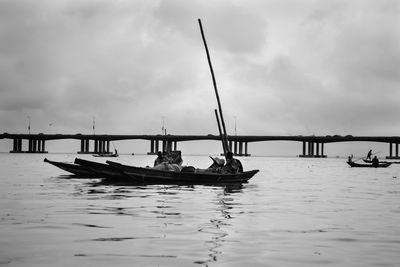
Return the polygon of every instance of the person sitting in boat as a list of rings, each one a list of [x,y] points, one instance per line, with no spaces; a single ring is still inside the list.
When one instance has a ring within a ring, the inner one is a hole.
[[[374,166],[378,166],[379,164],[379,158],[378,160],[377,156],[373,156],[375,157],[372,159],[372,165]]]
[[[227,152],[226,157],[227,162],[226,163],[222,168],[222,173],[241,173],[243,172],[243,168],[241,162],[237,159],[233,158],[233,153],[231,152]]]
[[[348,157],[348,162],[352,162],[353,155],[352,155]]]
[[[167,159],[161,151],[159,151],[158,150],[157,157],[154,162],[154,167],[158,165],[168,161]]]

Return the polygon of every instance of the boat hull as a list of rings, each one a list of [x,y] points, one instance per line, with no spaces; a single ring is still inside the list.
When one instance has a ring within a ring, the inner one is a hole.
[[[77,158],[76,157],[74,163],[57,162],[46,159],[44,161],[73,174],[80,177],[95,178],[104,178],[109,182],[118,182],[138,184],[222,184],[247,183],[259,170],[246,171],[246,172],[234,174],[226,173],[215,173],[193,168],[183,168],[183,171],[174,171],[158,170],[147,167],[145,168],[126,165],[111,161],[107,161],[107,164]]]
[[[106,161],[109,165],[123,173],[128,181],[143,183],[154,183],[173,184],[177,183],[196,184],[206,184],[245,183],[255,175],[260,170],[254,170],[236,174],[222,173],[215,173],[203,171],[186,172],[184,171],[179,172],[171,171],[158,170],[151,168],[147,168],[125,165],[110,161]]]
[[[122,178],[125,176],[122,172],[115,168],[107,164],[81,159],[76,157],[74,163],[76,164],[84,167],[91,171],[92,175],[99,178],[111,178],[109,177],[116,178]]]
[[[372,164],[363,164],[352,162],[347,161],[347,164],[351,167],[356,167],[373,168],[384,168],[388,167],[393,163],[387,162],[383,162],[376,165]]]
[[[60,162],[49,160],[46,157],[43,161],[57,167],[72,174],[76,176],[83,177],[91,177],[89,178],[95,177],[95,173],[90,169],[84,166],[78,165],[73,163],[61,162]]]

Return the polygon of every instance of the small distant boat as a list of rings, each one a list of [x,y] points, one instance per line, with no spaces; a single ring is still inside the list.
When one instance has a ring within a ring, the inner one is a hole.
[[[118,157],[119,155],[116,149],[115,148],[115,152],[113,153],[103,153],[95,154],[92,156],[97,157]]]
[[[377,164],[367,163],[366,164],[356,163],[351,161],[347,161],[347,164],[351,166],[349,167],[362,167],[379,168],[384,168],[388,167],[393,163],[387,162],[381,162]]]

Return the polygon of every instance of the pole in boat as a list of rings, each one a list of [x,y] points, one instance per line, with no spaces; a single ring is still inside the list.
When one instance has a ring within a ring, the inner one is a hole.
[[[225,144],[224,138],[221,127],[218,113],[217,109],[213,110],[215,111],[216,118],[218,126],[218,128],[220,136],[222,143],[224,154],[225,156],[228,150],[228,147],[226,147],[226,142]]]
[[[206,52],[209,65],[212,77],[215,92],[217,100],[219,111],[219,115],[221,119],[221,122],[223,130],[223,136],[222,140],[224,149],[224,154],[226,158],[226,152],[228,152],[229,151],[228,144],[226,129],[222,111],[222,109],[218,92],[214,72],[213,70],[209,52],[204,33],[202,26],[201,20],[199,18],[198,21],[202,37]],[[217,113],[217,117],[218,119],[218,115]]]

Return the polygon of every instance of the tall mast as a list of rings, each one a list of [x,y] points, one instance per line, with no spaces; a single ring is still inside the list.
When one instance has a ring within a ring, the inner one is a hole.
[[[202,26],[201,20],[199,18],[198,21],[202,37],[206,52],[212,78],[213,82],[214,90],[216,95],[218,106],[219,111],[219,115],[221,119],[221,122],[223,130],[222,143],[223,141],[224,153],[226,158],[226,154],[229,150],[227,135],[226,128],[223,116],[221,104],[217,87],[215,76],[213,69],[209,52],[204,33]]]

